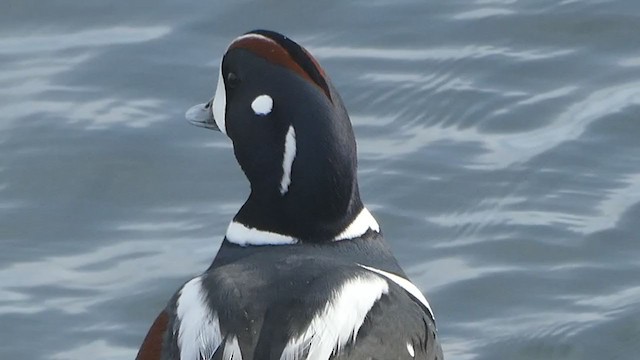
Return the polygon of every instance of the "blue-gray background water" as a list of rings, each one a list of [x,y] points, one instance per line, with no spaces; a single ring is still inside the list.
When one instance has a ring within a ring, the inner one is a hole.
[[[310,49],[331,76],[351,112],[359,147],[361,193],[403,266],[432,302],[447,359],[639,359],[640,343],[640,1],[519,1],[515,0],[441,1],[154,1],[148,0],[76,1],[3,0],[0,19],[0,359],[132,359],[153,318],[182,283],[209,266],[230,219],[248,193],[248,186],[232,155],[230,142],[220,134],[187,125],[182,116],[190,105],[208,100],[214,92],[218,62],[229,40],[253,28],[278,29]]]

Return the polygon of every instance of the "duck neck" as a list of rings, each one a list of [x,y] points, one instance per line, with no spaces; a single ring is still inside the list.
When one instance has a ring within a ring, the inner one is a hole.
[[[342,234],[364,209],[359,193],[357,182],[354,177],[338,178],[342,181],[317,181],[328,177],[317,177],[311,182],[302,182],[308,185],[304,187],[292,185],[287,193],[282,194],[278,191],[265,191],[261,188],[252,186],[252,191],[249,197],[234,218],[234,222],[247,228],[262,232],[280,235],[285,242],[284,238],[290,238],[292,243],[317,243],[334,241]],[[229,232],[227,237],[234,237]],[[354,179],[348,182],[344,179]],[[262,236],[256,232],[257,237]]]

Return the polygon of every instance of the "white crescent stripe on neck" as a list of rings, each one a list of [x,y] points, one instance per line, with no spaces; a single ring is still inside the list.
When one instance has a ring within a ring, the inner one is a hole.
[[[281,180],[280,187],[280,191],[281,195],[287,194],[291,180],[291,173],[292,165],[296,155],[296,134],[294,128],[290,125],[286,134],[285,138],[283,160],[282,166],[283,170],[283,174]]]
[[[258,245],[285,245],[296,244],[298,240],[290,236],[280,234],[248,227],[238,222],[232,221],[229,225],[226,234],[226,239],[230,242],[241,246]]]
[[[357,238],[363,235],[370,229],[379,233],[380,229],[377,222],[370,212],[364,207],[354,220],[344,231],[334,238],[334,241]]]
[[[408,280],[402,277],[379,269],[363,265],[361,264],[357,264],[361,267],[368,270],[383,276],[392,281],[401,287],[424,305],[428,309],[430,318],[435,322],[434,314],[431,308],[429,303],[420,290],[412,283]]]

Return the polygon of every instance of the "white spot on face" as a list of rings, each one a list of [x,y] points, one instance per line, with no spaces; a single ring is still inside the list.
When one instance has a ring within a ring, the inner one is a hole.
[[[218,348],[222,341],[222,333],[217,314],[211,310],[205,300],[201,281],[201,277],[196,277],[185,284],[180,291],[180,294],[177,300],[177,307],[176,311],[179,324],[177,344],[180,350],[180,358],[185,360],[190,359],[201,359],[201,355],[208,359],[213,356],[214,352]]]
[[[420,290],[412,283],[408,280],[397,275],[379,269],[359,264],[357,264],[361,267],[381,275],[392,281],[401,287],[419,301],[426,307],[429,312],[429,316],[435,321],[434,315],[429,303]]]
[[[364,274],[348,280],[339,288],[335,291],[335,297],[327,303],[322,311],[316,315],[303,333],[299,336],[289,340],[279,360],[294,360],[302,359],[306,349],[308,349],[308,355],[303,359],[329,359],[334,350],[338,353],[350,340],[355,341],[359,330],[372,307],[383,295],[388,293],[388,283],[378,276],[368,276]]]
[[[214,119],[220,131],[226,134],[225,120],[226,112],[226,91],[223,77],[222,72],[222,64],[221,62],[217,88],[214,97],[212,110]]]
[[[283,167],[283,174],[281,179],[280,188],[280,192],[283,196],[288,191],[291,180],[291,171],[292,165],[296,155],[296,135],[293,126],[289,126],[288,132],[285,137],[285,142],[282,167]]]
[[[268,95],[260,95],[254,99],[254,100],[251,104],[252,109],[256,115],[265,116],[269,114],[272,110],[273,106],[273,99]]]
[[[412,344],[408,342],[406,345],[407,349],[407,350],[409,354],[412,358],[416,355],[415,354],[414,348]]]
[[[271,232],[248,227],[238,222],[231,222],[228,227],[226,234],[226,237],[229,242],[242,246],[255,245],[285,245],[298,243],[296,238]]]
[[[366,208],[363,208],[356,218],[354,220],[344,231],[334,238],[334,240],[338,240],[351,239],[359,237],[363,235],[370,229],[379,232],[380,231],[379,226],[376,220]]]

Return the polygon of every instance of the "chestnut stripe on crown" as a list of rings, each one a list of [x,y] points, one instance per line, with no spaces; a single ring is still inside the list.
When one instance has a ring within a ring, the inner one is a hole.
[[[332,101],[329,88],[325,79],[325,73],[314,58],[303,48],[293,41],[286,37],[278,33],[266,30],[254,30],[238,38],[230,45],[228,50],[236,48],[242,48],[252,52],[275,64],[288,68],[307,80],[319,87],[325,94],[330,101]]]

